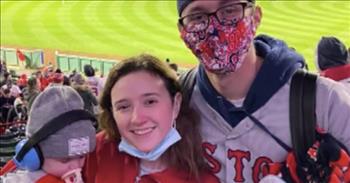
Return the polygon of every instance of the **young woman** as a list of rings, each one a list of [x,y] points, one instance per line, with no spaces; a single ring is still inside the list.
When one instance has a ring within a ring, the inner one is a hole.
[[[202,182],[206,183],[217,182],[216,178],[208,172],[207,167],[202,155],[201,140],[199,133],[199,124],[194,115],[189,108],[182,106],[180,111],[181,99],[181,90],[176,75],[165,63],[150,55],[142,55],[124,60],[115,66],[109,74],[100,102],[102,111],[99,123],[102,130],[97,136],[97,146],[95,151],[88,156],[85,168],[85,174],[86,182],[105,183],[113,182],[124,183],[132,183],[136,182],[149,183],[154,182],[179,183]]]

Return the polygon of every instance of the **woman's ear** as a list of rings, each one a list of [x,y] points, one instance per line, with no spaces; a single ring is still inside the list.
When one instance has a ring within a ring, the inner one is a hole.
[[[182,96],[180,92],[177,92],[174,98],[174,102],[173,103],[174,107],[173,108],[173,112],[174,120],[176,119],[179,113],[181,105],[182,100]]]

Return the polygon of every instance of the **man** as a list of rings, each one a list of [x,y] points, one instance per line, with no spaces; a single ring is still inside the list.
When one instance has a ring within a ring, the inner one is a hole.
[[[262,17],[261,7],[255,5],[254,0],[227,0],[207,1],[177,0],[179,19],[178,26],[182,39],[198,59],[200,64],[196,73],[196,83],[191,96],[190,103],[200,114],[202,125],[203,144],[208,162],[214,173],[224,182],[258,182],[265,174],[265,165],[268,163],[285,161],[288,152],[291,148],[291,139],[289,123],[289,102],[290,80],[295,71],[303,66],[304,60],[301,56],[289,49],[285,43],[265,35],[254,37]],[[338,139],[350,150],[350,96],[343,90],[339,90],[340,86],[335,82],[321,78],[317,78],[317,101],[316,112],[318,125]]]
[[[349,55],[348,51],[345,45],[340,40],[335,37],[331,36],[332,37],[322,37],[317,46],[317,55],[316,64],[319,71],[322,76],[338,81],[344,84],[344,85],[350,93],[350,60],[348,59]]]

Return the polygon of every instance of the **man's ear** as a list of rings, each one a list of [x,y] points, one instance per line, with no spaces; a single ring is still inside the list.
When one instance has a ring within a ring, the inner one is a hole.
[[[174,98],[174,102],[173,106],[174,104],[173,113],[174,119],[176,119],[179,113],[181,106],[182,100],[182,96],[180,92],[177,92]]]
[[[254,23],[256,28],[258,28],[261,22],[262,16],[263,16],[261,7],[260,6],[256,6],[255,8],[254,15]]]
[[[177,24],[178,30],[180,33],[182,32],[183,28],[183,26],[178,22]]]

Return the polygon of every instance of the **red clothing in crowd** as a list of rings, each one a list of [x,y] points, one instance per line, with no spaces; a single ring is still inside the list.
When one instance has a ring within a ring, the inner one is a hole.
[[[106,140],[106,135],[103,131],[96,135],[96,150],[87,156],[85,167],[84,166],[85,183],[134,183],[139,173],[139,161],[138,159],[118,151],[116,141]],[[168,168],[160,172],[147,175],[140,177],[138,182],[143,183],[192,183],[197,182],[192,179],[191,180],[187,179],[187,174],[185,172]],[[213,175],[206,173],[202,177],[201,183],[215,183],[219,182],[217,178]]]
[[[350,64],[346,64],[348,65],[344,65],[336,67],[332,67],[320,72],[321,76],[322,76],[330,78],[336,81],[340,81],[345,79],[350,78]]]
[[[50,83],[50,82],[49,78],[41,77],[40,80],[40,90],[43,91]]]

